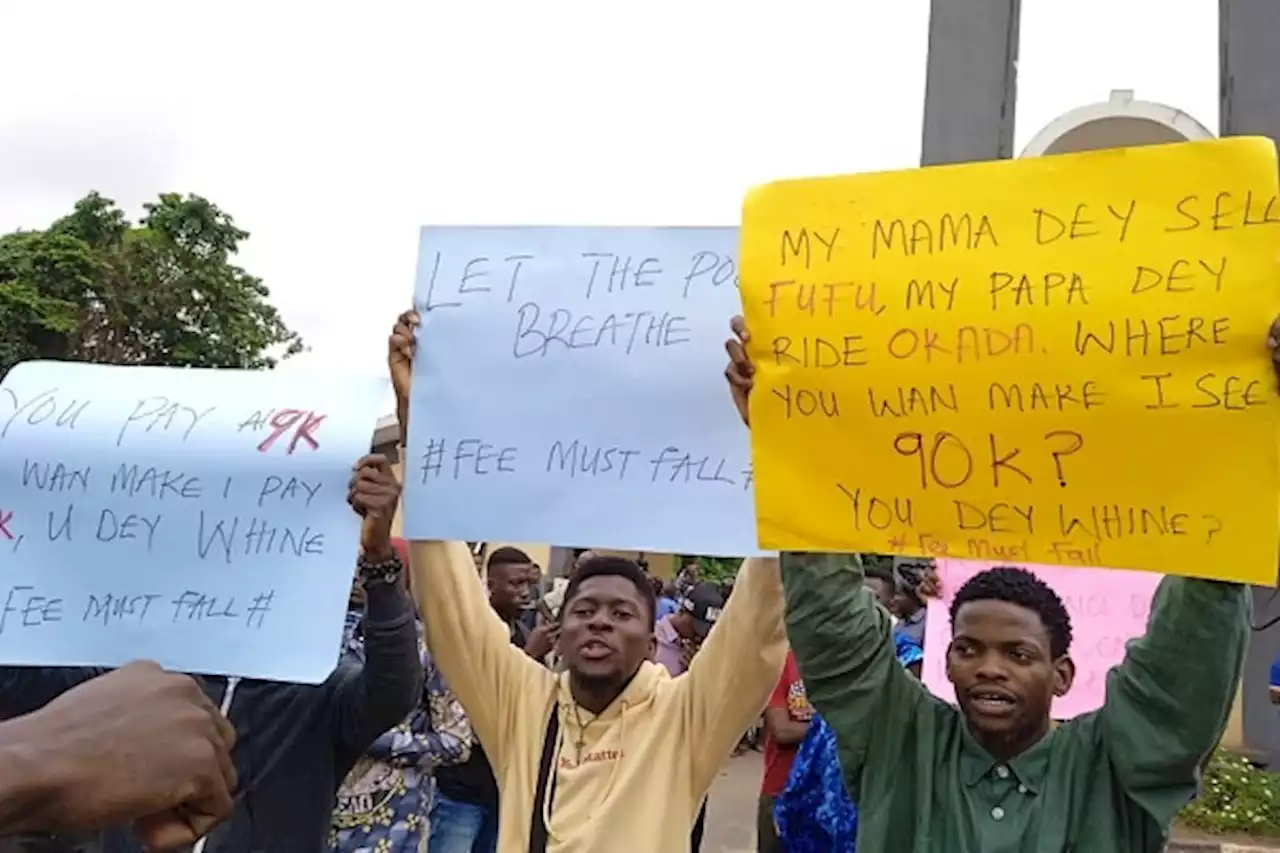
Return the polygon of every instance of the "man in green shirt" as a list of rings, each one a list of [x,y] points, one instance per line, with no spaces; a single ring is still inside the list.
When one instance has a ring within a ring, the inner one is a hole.
[[[1070,621],[1058,595],[1027,571],[999,568],[976,576],[958,592],[952,607],[953,635],[947,654],[947,675],[955,685],[959,709],[935,698],[896,662],[889,615],[876,601],[857,564],[837,555],[782,553],[787,629],[811,701],[836,734],[847,789],[859,808],[858,851],[866,853],[1159,853],[1173,818],[1196,794],[1200,767],[1223,733],[1243,664],[1249,630],[1250,594],[1245,586],[1179,577],[1165,577],[1155,595],[1146,635],[1130,643],[1124,661],[1109,673],[1104,707],[1052,728],[1050,702],[1071,687]],[[744,423],[754,369],[741,344],[748,336],[741,318],[734,318],[727,379]]]

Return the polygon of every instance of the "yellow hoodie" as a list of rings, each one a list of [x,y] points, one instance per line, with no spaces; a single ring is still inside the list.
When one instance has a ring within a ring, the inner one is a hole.
[[[558,702],[559,734],[555,752],[555,795],[551,810],[541,803],[548,832],[547,853],[677,853],[688,848],[693,823],[703,797],[744,731],[757,719],[779,677],[786,651],[781,581],[776,559],[747,559],[740,571],[728,604],[687,673],[672,679],[663,667],[646,660],[622,694],[598,717],[575,705],[568,686],[568,673],[554,674],[510,644],[508,629],[490,607],[476,576],[474,560],[463,542],[410,542],[412,588],[425,622],[429,648],[443,676],[460,701],[492,764],[500,794],[499,853],[526,853],[538,767],[551,707]]]

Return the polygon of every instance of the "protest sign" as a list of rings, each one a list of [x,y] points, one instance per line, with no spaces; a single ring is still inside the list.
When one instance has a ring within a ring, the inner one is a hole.
[[[1270,140],[1236,139],[771,184],[752,191],[744,206],[742,294],[758,371],[751,403],[760,544],[767,548],[854,551],[1124,568],[1273,584],[1280,545],[1280,479],[1275,392],[1265,341],[1271,321],[1280,310],[1280,208],[1274,147]]]
[[[736,228],[478,227],[422,229],[415,304],[422,317],[415,362],[406,464],[405,531],[409,537],[520,541],[713,555],[747,554],[756,552],[747,431],[738,418],[723,380],[730,318],[741,309],[737,289]]]
[[[1154,592],[1162,577],[1154,573],[1036,565],[1023,565],[1056,591],[1070,615],[1073,637],[1069,653],[1076,666],[1076,676],[1071,691],[1053,701],[1052,714],[1055,719],[1068,719],[1102,707],[1107,672],[1124,659],[1126,642],[1144,634]],[[946,653],[951,636],[950,607],[958,590],[973,576],[998,564],[959,560],[939,560],[936,565],[943,592],[943,599],[929,601],[922,677],[926,686],[937,696],[954,704],[955,692],[945,673]]]
[[[27,362],[11,370],[0,387],[0,600],[0,662],[15,666],[117,665],[142,657],[179,671],[319,683],[337,663],[345,612],[358,554],[359,520],[346,502],[352,465],[368,451],[386,381],[344,381],[270,372]]]

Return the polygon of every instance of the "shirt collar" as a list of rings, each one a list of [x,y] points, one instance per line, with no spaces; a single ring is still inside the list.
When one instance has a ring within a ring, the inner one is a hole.
[[[1039,794],[1047,773],[1052,743],[1056,731],[1053,727],[1034,745],[1010,761],[1002,762],[994,758],[977,741],[966,723],[962,725],[963,735],[963,745],[961,759],[961,773],[964,783],[971,787],[990,774],[997,774],[999,765],[1008,768],[1018,783],[1026,787],[1033,794]]]

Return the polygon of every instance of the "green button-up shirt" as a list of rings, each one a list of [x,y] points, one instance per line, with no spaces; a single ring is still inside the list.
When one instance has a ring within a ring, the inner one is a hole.
[[[1249,628],[1249,589],[1239,585],[1171,577],[1161,581],[1145,636],[1129,643],[1124,662],[1109,672],[1104,707],[1062,724],[1013,761],[998,762],[976,742],[959,710],[935,698],[896,662],[889,617],[862,583],[862,573],[848,557],[783,553],[781,563],[786,595],[787,629],[810,700],[835,731],[847,788],[859,808],[858,853],[1159,853],[1174,816],[1195,796],[1201,763],[1222,736],[1242,668]]]

